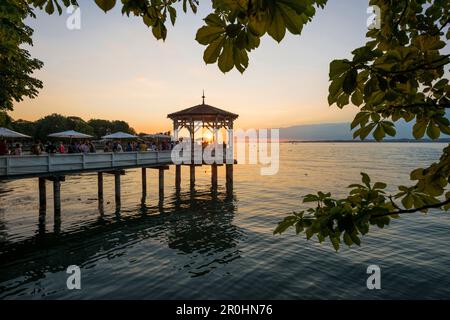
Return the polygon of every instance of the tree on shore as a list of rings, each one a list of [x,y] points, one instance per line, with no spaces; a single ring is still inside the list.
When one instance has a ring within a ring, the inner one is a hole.
[[[376,6],[380,9],[380,26],[367,32],[368,43],[352,51],[352,58],[331,61],[330,68],[329,104],[342,108],[352,104],[360,109],[351,126],[355,138],[365,139],[371,134],[378,142],[387,136],[396,136],[395,123],[401,119],[414,122],[413,135],[417,139],[427,136],[435,141],[442,133],[450,135],[450,124],[446,112],[450,105],[450,85],[445,72],[450,62],[448,51],[448,41],[450,37],[450,2],[446,0],[369,0],[369,5]],[[373,183],[368,174],[362,173],[362,183],[351,184],[348,197],[338,199],[326,192],[304,196],[304,203],[313,205],[307,209],[291,214],[280,223],[274,232],[281,233],[293,226],[297,233],[305,233],[308,239],[316,235],[320,242],[328,239],[337,251],[342,241],[347,245],[360,244],[362,235],[368,232],[371,224],[381,228],[400,215],[437,209],[446,210],[450,209],[450,193],[447,188],[450,174],[450,145],[444,149],[439,160],[428,167],[413,170],[410,176],[413,183],[408,186],[398,186],[398,192],[391,195],[386,193],[387,184],[380,182]],[[212,0],[213,11],[204,19],[204,25],[196,33],[196,40],[206,47],[202,59],[208,64],[217,64],[220,70],[225,73],[235,68],[243,73],[249,65],[249,53],[259,46],[261,37],[268,35],[278,42],[282,41],[287,31],[293,34],[301,34],[304,25],[311,21],[317,9],[325,7],[327,0]],[[140,18],[151,30],[156,39],[165,39],[167,35],[166,23],[175,24],[177,16],[177,5],[181,5],[183,11],[197,11],[199,0],[121,0],[122,13]],[[61,13],[61,5],[77,4],[75,0],[6,0],[6,7],[13,2],[20,2],[24,8],[17,25],[23,28],[22,19],[33,12],[25,4],[44,9],[50,15],[56,10]],[[35,91],[28,92],[12,87],[1,87],[1,108],[10,108],[12,99],[18,101],[24,96],[35,96]],[[4,62],[9,74],[25,73],[41,66],[35,62],[21,58],[28,68],[18,67],[11,59]],[[119,3],[115,0],[94,0],[106,13]],[[21,55],[16,47],[21,41],[12,42],[10,56]]]
[[[132,134],[135,134],[135,130],[125,121],[117,120],[112,121],[100,119],[93,119],[86,121],[79,117],[73,116],[69,116],[67,117],[56,113],[46,116],[35,121],[29,121],[21,119],[15,120],[13,119],[4,112],[0,112],[0,127],[6,127],[11,129],[28,135],[37,140],[46,141],[48,138],[48,134],[70,130],[74,130],[91,135],[95,138],[99,139],[108,133],[119,131],[121,131]]]
[[[44,64],[38,59],[31,58],[30,53],[21,47],[24,45],[33,45],[32,38],[33,30],[29,27],[25,25],[23,21],[28,17],[34,17],[33,11],[26,1],[22,0],[2,0],[0,4],[0,111],[5,110],[13,110],[13,103],[22,101],[25,97],[32,98],[36,97],[39,91],[43,86],[41,81],[31,76],[33,72],[40,69]]]

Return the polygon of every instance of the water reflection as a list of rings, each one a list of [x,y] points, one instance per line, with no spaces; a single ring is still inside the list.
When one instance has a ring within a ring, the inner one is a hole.
[[[34,236],[18,242],[0,241],[0,297],[18,287],[44,278],[48,272],[52,273],[62,271],[72,264],[80,266],[88,264],[92,266],[101,258],[112,260],[126,248],[146,239],[156,238],[162,244],[182,254],[190,254],[195,253],[204,256],[215,256],[214,260],[207,262],[203,259],[200,273],[197,265],[190,276],[198,276],[209,272],[215,263],[226,263],[239,257],[239,250],[233,250],[245,234],[232,222],[236,211],[235,199],[224,193],[204,191],[182,193],[178,191],[157,206],[148,205],[144,200],[135,208],[130,208],[125,213],[118,210],[112,215],[106,215],[100,200],[98,218],[69,231],[60,231],[60,225],[56,226],[53,233],[46,233],[45,215],[40,215],[38,231]],[[0,231],[3,225],[0,219]],[[129,212],[135,212],[130,216]]]

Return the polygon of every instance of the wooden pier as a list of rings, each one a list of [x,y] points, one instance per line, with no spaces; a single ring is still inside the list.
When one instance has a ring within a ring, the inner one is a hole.
[[[50,181],[53,185],[53,198],[55,223],[60,223],[61,208],[61,186],[66,176],[92,172],[96,172],[98,179],[98,190],[99,210],[102,211],[104,194],[103,190],[104,184],[104,174],[114,175],[115,197],[116,206],[120,209],[121,197],[121,176],[125,174],[127,169],[141,168],[142,188],[143,200],[147,191],[147,169],[153,169],[158,170],[159,193],[160,205],[164,197],[165,171],[169,169],[171,165],[175,165],[175,187],[178,192],[181,187],[181,166],[189,167],[190,188],[195,189],[196,166],[211,165],[211,190],[217,190],[218,180],[218,167],[224,165],[226,174],[226,186],[227,192],[232,194],[233,186],[233,166],[236,162],[224,158],[222,163],[207,164],[200,159],[200,164],[194,161],[194,149],[196,134],[200,129],[209,129],[214,136],[211,142],[219,143],[219,131],[223,129],[227,131],[227,142],[226,147],[229,154],[233,155],[233,123],[239,115],[205,104],[204,94],[202,104],[167,115],[173,122],[174,134],[173,139],[178,142],[178,135],[180,130],[185,129],[189,132],[189,136],[192,146],[191,162],[184,164],[174,164],[172,160],[172,151],[118,152],[120,153],[101,152],[97,153],[57,154],[10,156],[0,156],[0,180],[10,180],[30,178],[38,179],[39,203],[39,220],[45,220],[47,201],[46,181]]]
[[[115,202],[119,208],[121,203],[121,176],[125,174],[127,169],[141,168],[142,192],[144,197],[147,192],[147,169],[153,169],[158,170],[159,194],[160,202],[164,197],[164,174],[173,164],[171,157],[171,151],[149,151],[145,152],[103,153],[75,154],[58,154],[11,156],[0,156],[0,180],[32,179],[38,179],[39,205],[40,219],[44,219],[47,205],[47,193],[46,182],[50,181],[53,185],[53,202],[55,221],[60,219],[61,211],[61,186],[67,176],[85,173],[97,172],[98,201],[103,203],[104,197],[104,174],[114,175]],[[181,166],[190,167],[190,185],[193,189],[195,185],[195,167],[200,165],[175,165],[175,186],[178,191],[181,187]],[[227,190],[232,190],[231,186],[233,181],[232,174],[232,165],[226,165],[226,182]],[[221,164],[211,164],[211,175],[212,189],[217,188],[217,167]]]

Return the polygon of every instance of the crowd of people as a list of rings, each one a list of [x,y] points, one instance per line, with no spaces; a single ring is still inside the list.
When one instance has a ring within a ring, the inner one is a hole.
[[[41,141],[37,140],[31,146],[31,154],[35,155],[39,155],[44,153],[49,154],[62,154],[67,153],[71,154],[76,153],[96,153],[97,149],[94,143],[88,140],[82,141],[72,141],[65,145],[62,141],[57,143],[49,141],[44,145]],[[164,141],[158,143],[152,142],[136,141],[138,142],[133,141],[121,143],[120,141],[107,141],[104,146],[103,151],[106,152],[125,152],[171,150],[174,146],[174,142]],[[22,155],[23,153],[21,143],[9,144],[4,138],[0,142],[0,156],[5,155]]]
[[[8,145],[5,139],[1,139],[3,140],[0,140],[0,156],[5,155],[22,155],[22,149],[21,144],[17,143],[16,144],[12,146],[8,146]]]

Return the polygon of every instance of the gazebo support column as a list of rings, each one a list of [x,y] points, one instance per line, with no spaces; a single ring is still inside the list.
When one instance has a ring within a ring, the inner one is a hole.
[[[175,168],[175,182],[176,190],[180,190],[181,188],[181,165],[176,165]]]
[[[217,173],[217,164],[212,164],[211,167],[211,185],[213,189],[217,189],[218,182]]]

